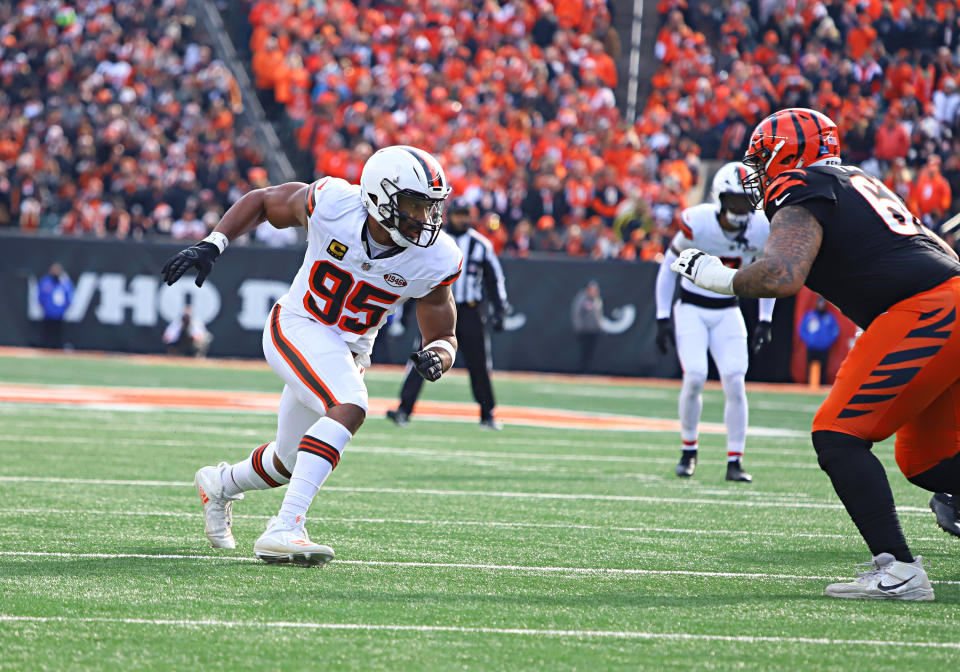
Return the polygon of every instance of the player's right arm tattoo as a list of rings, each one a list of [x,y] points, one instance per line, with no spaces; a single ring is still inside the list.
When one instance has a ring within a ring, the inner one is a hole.
[[[733,288],[738,296],[761,298],[790,296],[797,293],[802,287],[819,250],[822,239],[822,228],[814,216],[803,206],[787,206],[778,211],[771,222],[771,231],[765,245],[763,257],[739,270],[734,279]]]

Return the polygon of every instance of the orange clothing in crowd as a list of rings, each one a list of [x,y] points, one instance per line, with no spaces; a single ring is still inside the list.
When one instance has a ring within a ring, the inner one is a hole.
[[[565,29],[574,29],[578,28],[583,20],[585,8],[583,0],[554,0],[554,8],[559,26]]]
[[[921,216],[934,213],[940,216],[949,211],[952,198],[951,188],[948,182],[938,170],[925,169],[920,172],[911,192],[912,199]]]
[[[875,154],[877,158],[886,161],[891,161],[896,158],[901,157],[906,157],[910,146],[910,140],[909,135],[903,125],[896,121],[891,129],[885,122],[876,130],[875,139]]]
[[[847,42],[851,58],[858,62],[877,39],[877,31],[868,23],[862,23],[849,31],[847,38]]]

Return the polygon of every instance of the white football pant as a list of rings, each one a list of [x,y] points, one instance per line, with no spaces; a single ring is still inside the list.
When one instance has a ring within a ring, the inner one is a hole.
[[[269,317],[263,333],[263,349],[268,364],[285,383],[278,414],[276,453],[287,468],[292,470],[296,460],[299,443],[306,432],[331,406],[347,403],[354,404],[366,410],[368,406],[368,395],[361,368],[355,362],[353,354],[337,333],[320,323],[275,306]]]
[[[747,330],[739,307],[711,309],[677,301],[674,308],[676,346],[683,372],[683,381],[678,405],[682,439],[686,445],[696,445],[702,406],[702,392],[708,373],[707,349],[717,365],[726,398],[724,416],[727,433],[728,457],[737,457],[743,454],[748,416],[744,379],[748,367]]]

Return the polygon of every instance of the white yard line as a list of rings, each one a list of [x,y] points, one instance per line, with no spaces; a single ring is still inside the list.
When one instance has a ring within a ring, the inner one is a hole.
[[[128,411],[146,413],[153,412],[166,413],[171,411],[193,413],[228,413],[233,415],[259,413],[275,416],[275,411],[252,408],[234,409],[191,409],[159,407],[148,404],[103,402],[86,404],[81,408],[97,411]],[[808,436],[808,431],[803,431],[771,427],[751,426],[747,428],[747,436],[770,438],[803,438]],[[575,411],[584,417],[584,421],[594,418],[601,421],[606,420],[638,419],[643,420],[660,421],[664,418],[645,417],[626,414],[614,414],[595,411]],[[659,428],[647,428],[633,427],[625,428],[598,426],[595,431],[606,433],[625,432],[638,434],[653,433],[676,433],[675,431]],[[426,415],[417,415],[417,421],[432,423],[444,423],[475,424],[475,418],[467,419],[450,416],[437,417]],[[22,406],[32,407],[37,406],[58,409],[78,410],[78,405],[67,403],[50,403],[42,402],[36,405],[29,402],[6,403],[7,408]],[[521,419],[513,419],[508,421],[509,426],[537,429],[545,428],[542,421],[529,421]],[[554,412],[562,409],[538,407],[528,407],[534,411]],[[583,426],[575,431],[592,431]]]
[[[107,432],[125,432],[137,435],[139,441],[147,431],[176,436],[177,432],[168,422],[124,424],[106,418],[86,423],[75,421],[64,423],[62,434],[36,434],[36,422],[4,422],[6,432],[0,440],[12,443],[51,440],[62,441],[65,436],[74,442],[77,430],[94,431],[101,435]],[[353,442],[381,441],[405,444],[409,442],[476,445],[476,438],[468,436],[446,436],[434,434],[414,433],[407,429],[398,429],[391,433],[377,432],[375,427],[367,431],[366,426]],[[243,437],[251,437],[250,444],[272,440],[275,430],[275,423],[264,424],[263,428],[245,428],[236,423],[205,423],[188,428],[190,436]],[[518,446],[568,447],[582,449],[585,443],[581,440],[520,438],[493,438],[486,436],[482,442],[487,445]],[[800,437],[782,437],[778,438],[804,438],[802,447],[747,445],[747,453],[809,457],[815,455],[807,433]],[[608,441],[598,436],[596,448],[618,448],[649,452],[672,453],[679,449],[679,444],[666,446],[662,443],[650,443],[646,441]],[[238,447],[238,442],[203,441],[205,445]],[[703,438],[715,436],[721,444],[724,440],[722,435],[707,435]],[[376,424],[379,419],[373,418],[367,423]],[[16,434],[12,430],[28,430]],[[89,441],[98,439],[83,439]]]
[[[682,576],[735,579],[823,581],[843,580],[850,577],[754,572],[725,572],[628,568],[579,567],[492,564],[482,563],[452,563],[413,561],[386,561],[337,559],[332,566],[347,565],[370,567],[420,568],[429,569],[465,569],[485,571],[520,572],[585,575]],[[158,560],[206,560],[236,562],[261,562],[253,557],[186,554],[109,553],[43,552],[35,551],[0,551],[0,556],[77,559],[135,559]],[[960,585],[960,581],[930,581],[933,585]]]
[[[324,517],[314,519],[316,524],[336,523],[359,524],[381,524],[438,527],[481,527],[527,529],[554,529],[636,533],[654,533],[701,536],[725,536],[740,537],[744,536],[807,539],[832,539],[845,540],[850,539],[850,534],[812,533],[748,530],[677,528],[647,526],[619,526],[564,523],[545,523],[498,521],[448,520],[356,517]],[[157,517],[203,519],[203,512],[147,511],[121,511],[27,508],[0,508],[0,516],[7,515],[19,516],[24,515],[107,516]],[[270,519],[271,515],[251,515],[233,514],[234,520],[250,520],[265,521]],[[944,541],[946,537],[910,537],[911,541],[930,542]]]
[[[328,486],[323,490],[333,492],[438,496],[455,497],[481,497],[556,500],[572,500],[677,504],[695,504],[737,506],[744,507],[831,510],[844,510],[840,503],[787,501],[779,494],[771,494],[771,501],[749,501],[699,498],[628,495],[610,495],[583,493],[562,493],[448,490],[413,488],[387,488]],[[52,483],[115,486],[158,487],[194,487],[191,482],[140,480],[68,478],[55,477],[0,476],[0,482]],[[931,515],[928,507],[897,506],[898,513]]]
[[[371,631],[502,635],[534,637],[569,638],[603,638],[616,639],[729,642],[748,644],[794,644],[834,646],[898,647],[960,649],[960,642],[844,639],[747,635],[724,635],[606,630],[576,630],[423,625],[265,621],[232,621],[209,619],[190,620],[186,619],[156,619],[93,617],[47,617],[21,616],[0,614],[0,622],[41,623],[91,623],[191,628],[205,628],[300,629],[342,631]]]
[[[669,465],[676,464],[677,457],[656,457],[645,455],[620,455],[527,453],[510,451],[469,451],[369,445],[359,444],[349,446],[349,453],[391,455],[407,458],[443,461],[461,461],[468,458],[491,459],[501,461],[488,466],[508,471],[514,469],[513,460],[527,460],[547,462],[581,462],[596,463],[600,462]],[[21,435],[0,435],[0,444],[29,445],[87,445],[100,446],[110,442],[103,438]],[[804,470],[821,470],[814,460],[798,462],[751,460],[747,462],[747,467],[767,467]],[[195,441],[195,437],[191,431],[189,439],[147,439],[139,436],[137,442],[140,447],[182,447]],[[242,444],[226,441],[203,441],[203,447],[238,451],[244,455],[258,444],[257,440]],[[718,450],[709,458],[699,460],[701,465],[713,465],[726,464],[725,454]],[[669,451],[648,446],[641,450],[664,453]],[[776,449],[762,452],[777,454]]]
[[[397,436],[381,435],[363,435],[350,444],[348,451],[417,456],[477,457],[562,461],[650,462],[652,458],[646,454],[652,452],[671,455],[663,458],[672,463],[678,461],[674,453],[679,454],[679,450],[671,447],[642,444],[624,444],[625,448],[644,453],[633,455],[606,455],[580,452],[575,454],[551,453],[535,453],[515,451],[438,450],[432,448],[389,445],[371,445],[364,442],[375,439],[397,440]],[[0,438],[0,444],[39,444],[102,445],[118,440],[113,437],[78,437],[65,431],[64,435],[18,434],[7,432]],[[818,468],[813,449],[768,448],[758,447],[755,451],[747,447],[747,457],[753,453],[797,457],[810,457],[810,461],[798,463],[783,462],[767,463],[777,466],[796,464],[803,468]],[[150,438],[143,436],[142,428],[136,438],[138,445],[147,446],[167,446],[174,447],[192,445],[198,443],[193,429],[184,430],[185,438]],[[274,437],[259,432],[254,439],[241,441],[203,440],[202,446],[212,448],[236,449],[249,451]],[[431,443],[476,445],[476,440],[439,437],[432,437]],[[721,449],[706,449],[704,453],[714,453],[717,462],[726,461],[726,456]],[[528,444],[523,439],[496,442],[509,445]],[[400,437],[405,441],[419,441],[428,437]],[[569,447],[583,448],[583,443],[569,442]],[[167,435],[177,437],[177,430],[168,429]],[[558,442],[544,446],[564,447]],[[223,437],[223,432],[216,431],[215,435]]]

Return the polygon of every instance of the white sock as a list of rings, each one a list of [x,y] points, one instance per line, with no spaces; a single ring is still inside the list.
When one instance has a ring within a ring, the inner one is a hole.
[[[270,442],[255,449],[247,459],[222,469],[220,474],[225,496],[231,497],[246,491],[267,489],[278,487],[289,482],[290,474],[279,471],[274,463],[275,449],[275,442]]]
[[[279,513],[280,519],[288,524],[293,525],[299,517],[304,516],[318,490],[338,463],[342,452],[353,435],[340,423],[328,417],[320,419],[309,428],[300,443],[295,467]]]
[[[698,427],[702,409],[702,392],[706,379],[706,374],[685,373],[678,401],[678,408],[681,427],[681,438],[684,443],[684,450],[697,450]]]
[[[727,446],[728,462],[740,460],[744,452],[746,431],[748,422],[748,407],[744,379],[742,374],[722,376],[722,383],[726,399],[724,413],[724,417],[727,433]]]

